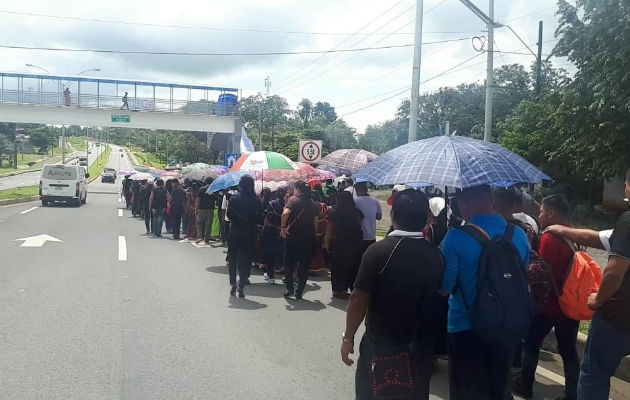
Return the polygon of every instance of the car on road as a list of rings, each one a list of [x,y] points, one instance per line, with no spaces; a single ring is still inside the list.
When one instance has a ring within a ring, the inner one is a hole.
[[[87,179],[89,175],[84,167],[77,165],[48,164],[42,167],[42,172],[39,184],[39,196],[43,206],[47,206],[50,203],[57,202],[64,202],[78,206],[86,203],[87,197]]]
[[[79,157],[79,165],[82,166],[88,166],[88,158],[86,157]]]
[[[103,183],[107,182],[114,183],[116,182],[116,170],[112,168],[105,168],[101,176],[101,182]]]

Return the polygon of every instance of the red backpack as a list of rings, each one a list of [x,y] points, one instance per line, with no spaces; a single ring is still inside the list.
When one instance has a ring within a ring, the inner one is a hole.
[[[539,254],[535,251],[531,249],[529,267],[527,271],[528,279],[534,301],[534,309],[535,315],[543,313],[546,309],[549,302],[553,297],[553,293],[557,293],[557,290],[553,276],[551,265],[541,258]]]

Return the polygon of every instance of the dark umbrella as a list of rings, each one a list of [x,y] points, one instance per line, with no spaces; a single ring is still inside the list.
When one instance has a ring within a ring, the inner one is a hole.
[[[329,154],[320,161],[318,168],[321,169],[333,172],[338,176],[343,175],[351,175],[359,170],[378,157],[378,155],[362,149],[340,149]]]

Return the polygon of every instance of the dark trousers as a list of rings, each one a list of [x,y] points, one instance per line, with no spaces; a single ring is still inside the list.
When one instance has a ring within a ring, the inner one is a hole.
[[[579,372],[579,361],[576,346],[576,342],[579,325],[579,321],[571,319],[561,314],[556,316],[542,314],[535,317],[531,325],[523,348],[522,371],[522,377],[524,385],[528,388],[532,387],[534,382],[536,370],[539,358],[540,349],[544,339],[553,327],[554,328],[559,352],[563,360],[565,383],[565,394],[568,400],[575,400],[577,396],[577,387]]]
[[[507,387],[508,378],[510,371],[511,358],[513,351],[512,347],[486,343],[479,339],[475,332],[470,330],[448,334],[449,360],[449,399],[454,400],[502,400]]]
[[[578,400],[608,400],[610,390],[610,379],[615,372],[623,357],[630,355],[630,332],[617,329],[600,316],[600,312],[596,312],[591,323],[582,361],[578,387]]]
[[[126,206],[127,209],[130,209],[132,205],[131,200],[131,192],[128,192],[124,193],[124,194]]]
[[[214,210],[208,209],[199,209],[197,216],[196,222],[197,228],[197,235],[199,239],[203,239],[206,243],[210,241],[212,226],[213,216]]]
[[[148,204],[146,204],[142,206],[142,213],[144,220],[146,230],[147,234],[152,232],[151,226],[151,222],[152,218],[150,210]]]
[[[356,400],[371,400],[374,398],[373,393],[373,376],[372,371],[373,347],[367,337],[363,336],[360,344],[355,377],[355,388]],[[419,400],[429,400],[430,381],[433,371],[433,355],[430,350],[421,351],[412,353],[412,366],[415,395],[411,398]]]
[[[228,255],[229,277],[230,285],[235,286],[237,282],[236,280],[237,270],[239,277],[239,287],[243,288],[250,274],[252,264],[254,245],[256,237],[241,236],[231,235],[228,239]]]
[[[331,284],[333,293],[346,292],[353,289],[354,282],[358,271],[360,260],[356,250],[345,248],[333,248],[330,258],[331,272]],[[340,245],[336,247],[342,247]]]
[[[365,251],[366,251],[369,246],[376,242],[376,240],[363,240],[363,246],[361,254],[361,257]]]
[[[154,236],[159,237],[161,237],[163,222],[165,212],[165,208],[159,209],[154,209],[156,208],[152,209],[152,224],[153,232]]]
[[[139,197],[138,195],[134,195],[134,200],[132,204],[132,214],[135,218],[135,216],[139,215],[140,211],[140,202],[138,197]]]
[[[285,257],[285,264],[284,269],[286,285],[287,290],[293,292],[293,274],[297,266],[298,284],[297,293],[302,294],[304,290],[308,276],[309,268],[315,249],[315,236],[309,236],[311,237],[288,239],[286,240]]]
[[[183,214],[183,210],[181,209],[177,209],[173,208],[171,211],[171,228],[173,235],[174,238],[180,238],[181,227],[181,223]]]
[[[278,254],[280,250],[273,252],[267,251],[263,252],[263,261],[266,266],[266,272],[269,279],[274,279],[274,277],[276,261],[278,258]]]

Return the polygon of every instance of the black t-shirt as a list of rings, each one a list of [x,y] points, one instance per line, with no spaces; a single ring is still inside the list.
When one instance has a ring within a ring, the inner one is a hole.
[[[370,246],[364,253],[354,287],[371,294],[371,298],[366,321],[367,332],[371,332],[376,343],[406,343],[414,341],[430,348],[435,338],[435,306],[444,268],[443,260],[437,247],[420,237],[405,237],[390,236]]]
[[[152,208],[155,209],[165,209],[167,205],[166,194],[167,193],[165,188],[161,187],[156,187],[153,191],[153,196]]]
[[[354,245],[363,241],[363,235],[359,219],[360,221],[359,215],[355,214],[341,212],[338,210],[334,210],[327,219],[333,224],[333,231],[332,244],[336,251],[338,247],[342,247],[350,245]]]
[[[316,204],[310,199],[306,198],[303,196],[293,196],[284,207],[291,210],[287,226],[288,230],[288,239],[290,240],[307,238],[311,237],[315,238],[314,220],[320,213],[320,211]]]
[[[205,209],[214,210],[215,208],[216,196],[213,194],[208,194],[207,192],[208,186],[205,186],[199,189],[197,194],[200,201],[199,209]]]
[[[607,320],[610,324],[623,331],[630,331],[630,269],[628,269],[624,276],[621,286],[604,304],[601,309],[602,317]],[[626,211],[618,220],[616,224],[612,235],[610,238],[610,243],[611,247],[610,256],[621,257],[630,261],[630,211]]]
[[[182,188],[178,187],[172,190],[170,194],[171,194],[171,200],[172,206],[174,210],[181,211],[183,210],[186,199],[186,193]]]

